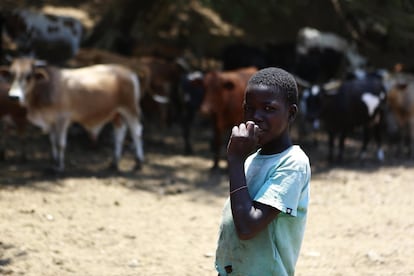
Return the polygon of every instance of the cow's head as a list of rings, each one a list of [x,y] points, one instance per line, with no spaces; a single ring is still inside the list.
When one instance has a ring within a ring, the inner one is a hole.
[[[306,121],[310,122],[315,130],[319,128],[319,123],[321,107],[321,87],[318,85],[314,85],[310,87],[303,90],[303,92],[300,103],[300,108],[305,116]]]
[[[301,99],[300,104],[300,108],[305,116],[306,120],[311,123],[314,129],[320,129],[320,121],[324,107],[324,98],[336,95],[341,84],[341,81],[332,81],[321,85],[313,85],[304,89]]]
[[[32,58],[16,58],[12,63],[9,68],[8,73],[12,81],[11,87],[8,94],[10,98],[18,100],[21,105],[25,105],[27,100],[27,96],[33,89],[37,82],[48,80],[49,76],[47,72],[44,68],[46,65],[46,63],[42,61],[36,60]]]

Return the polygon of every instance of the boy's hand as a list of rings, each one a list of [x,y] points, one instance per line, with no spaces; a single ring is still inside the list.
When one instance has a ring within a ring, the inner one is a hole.
[[[255,123],[251,121],[247,121],[249,122],[242,123],[238,126],[233,127],[231,136],[228,144],[227,149],[228,160],[232,160],[237,159],[235,160],[243,161],[255,150],[256,150],[258,139],[257,135],[258,131],[258,126],[254,124]]]

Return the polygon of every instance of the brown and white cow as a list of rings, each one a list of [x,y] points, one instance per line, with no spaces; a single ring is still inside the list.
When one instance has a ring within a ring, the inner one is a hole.
[[[205,92],[204,98],[200,108],[202,114],[209,116],[212,120],[214,130],[212,148],[214,153],[213,162],[213,168],[218,168],[221,151],[223,135],[235,125],[241,123],[243,119],[243,106],[244,92],[248,81],[253,74],[258,71],[256,67],[248,67],[235,70],[218,72],[220,71],[207,72],[203,79]]]
[[[13,76],[13,82],[8,96],[18,99],[21,104],[27,108],[29,120],[49,134],[52,146],[52,155],[57,165],[57,171],[64,171],[64,153],[66,145],[68,127],[72,122],[76,122],[83,126],[93,137],[97,136],[104,125],[110,121],[114,122],[115,145],[113,165],[117,168],[121,155],[123,143],[128,125],[135,147],[136,167],[139,168],[144,158],[142,139],[142,125],[140,119],[139,96],[140,98],[139,81],[136,75],[131,70],[119,65],[98,65],[74,69],[62,69],[44,64],[31,58],[18,58],[13,61],[10,67],[10,72]]]

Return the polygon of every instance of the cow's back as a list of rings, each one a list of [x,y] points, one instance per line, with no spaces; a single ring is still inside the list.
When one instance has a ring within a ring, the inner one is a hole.
[[[414,82],[412,80],[405,85],[396,85],[392,88],[390,90],[387,96],[387,102],[389,107],[391,111],[398,121],[401,126],[404,125],[411,120],[414,119]]]
[[[329,130],[340,130],[344,128],[351,129],[356,126],[359,126],[367,123],[372,120],[382,107],[385,100],[385,92],[381,80],[374,78],[369,78],[365,79],[356,79],[344,81],[335,94],[328,94],[324,95],[322,116]]]
[[[381,79],[376,77],[367,77],[361,80],[353,80],[354,89],[355,93],[353,94],[353,98],[350,105],[351,110],[350,114],[354,115],[354,120],[356,125],[363,124],[373,120],[382,110],[385,104],[386,97],[386,93]]]
[[[87,126],[97,124],[100,122],[107,121],[119,110],[125,109],[138,115],[139,89],[139,84],[138,79],[132,71],[124,67],[117,65],[96,65],[87,67],[75,69],[65,69],[61,71],[60,92],[56,91],[58,93],[62,93],[62,109],[71,113],[73,120]]]

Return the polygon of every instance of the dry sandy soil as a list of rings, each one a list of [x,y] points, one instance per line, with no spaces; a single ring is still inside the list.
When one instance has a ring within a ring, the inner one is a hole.
[[[147,162],[141,172],[131,172],[132,156],[126,153],[122,162],[122,172],[117,174],[104,170],[109,162],[111,147],[107,140],[100,143],[97,149],[91,149],[87,143],[69,136],[66,173],[58,176],[48,174],[48,143],[46,137],[33,135],[25,142],[29,146],[27,162],[22,163],[12,146],[8,151],[7,161],[0,164],[0,275],[39,275],[43,276],[70,275],[92,276],[133,275],[214,275],[214,258],[218,226],[222,207],[227,195],[227,179],[224,162],[220,171],[211,172],[207,139],[199,131],[194,156],[182,156],[182,145],[175,130],[146,133]],[[380,165],[369,159],[362,165],[349,153],[345,166],[332,166],[323,162],[324,142],[317,147],[303,146],[311,158],[313,171],[312,192],[308,225],[302,250],[297,266],[297,275],[414,275],[414,162],[395,158]]]

